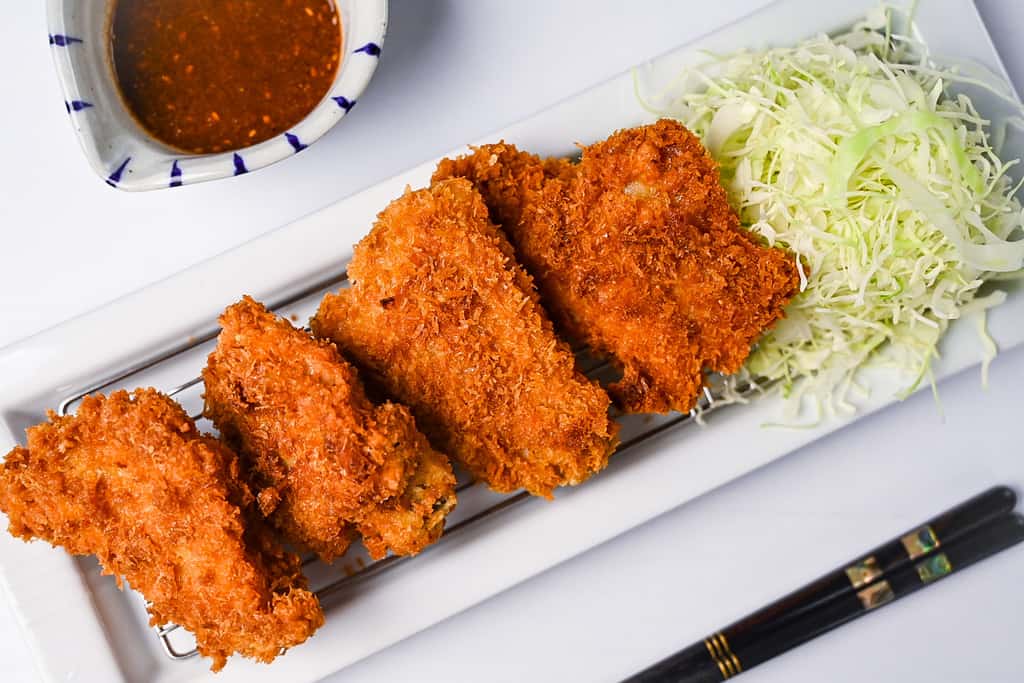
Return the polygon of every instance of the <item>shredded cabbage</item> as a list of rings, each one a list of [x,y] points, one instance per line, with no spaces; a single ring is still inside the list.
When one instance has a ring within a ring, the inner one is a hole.
[[[810,400],[817,414],[852,411],[850,392],[865,391],[856,382],[857,371],[868,363],[889,362],[910,370],[915,378],[902,397],[930,377],[930,363],[938,356],[937,343],[950,322],[969,312],[977,314],[982,333],[985,375],[996,346],[984,331],[984,311],[1006,297],[999,293],[976,298],[980,285],[994,276],[1024,268],[1024,214],[1007,171],[1015,162],[1002,163],[989,141],[988,126],[965,95],[947,96],[946,87],[957,73],[940,69],[906,47],[921,45],[892,31],[889,12],[876,12],[849,32],[835,37],[820,36],[793,47],[736,53],[687,72],[684,77],[699,79],[702,87],[671,98],[657,113],[676,117],[700,136],[721,167],[722,177],[743,223],[769,243],[789,249],[798,256],[802,290],[787,309],[787,317],[759,341],[746,366],[749,376],[775,381],[788,397],[791,418]]]

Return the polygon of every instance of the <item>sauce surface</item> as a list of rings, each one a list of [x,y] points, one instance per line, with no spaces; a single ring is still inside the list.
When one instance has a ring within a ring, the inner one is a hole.
[[[334,81],[341,54],[341,28],[338,14],[332,0],[116,0],[111,23],[112,60],[122,96],[135,117],[150,134],[166,144],[190,153],[216,153],[249,146],[283,133],[304,118],[324,98]]]

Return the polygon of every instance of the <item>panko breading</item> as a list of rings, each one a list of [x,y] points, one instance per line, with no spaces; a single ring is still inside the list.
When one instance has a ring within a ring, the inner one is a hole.
[[[696,136],[677,122],[662,120],[652,125],[620,131],[604,141],[583,149],[582,161],[574,167],[560,160],[543,161],[508,144],[485,145],[458,159],[442,161],[434,175],[435,183],[454,176],[470,179],[483,195],[494,220],[502,225],[523,265],[536,279],[543,301],[563,331],[617,362],[624,377],[609,390],[625,412],[689,411],[705,382],[704,371],[732,374],[740,369],[758,336],[783,315],[783,307],[798,290],[798,272],[793,255],[761,245],[753,235],[741,227],[719,180],[717,167]]]
[[[371,233],[358,244],[348,271],[353,286],[324,298],[311,326],[316,335],[334,340],[345,353],[374,374],[389,393],[411,406],[421,426],[434,443],[461,461],[473,475],[501,493],[524,487],[533,494],[549,496],[556,486],[579,483],[604,467],[614,446],[618,426],[608,416],[609,398],[600,387],[577,372],[568,346],[558,339],[539,304],[531,280],[513,259],[511,245],[489,221],[487,208],[469,181],[455,180],[407,194],[391,203],[381,214]]]
[[[289,541],[310,549],[329,562],[343,554],[357,533],[375,560],[390,550],[401,555],[415,554],[441,536],[446,514],[455,506],[455,478],[447,458],[431,448],[406,407],[389,403],[372,405],[355,370],[329,342],[317,340],[266,310],[264,306],[247,297],[227,309],[220,319],[223,330],[204,370],[206,414],[237,450],[248,470],[262,510]]]
[[[213,659],[212,669],[219,670],[233,652],[268,663],[284,649],[302,643],[324,622],[317,596],[306,590],[298,556],[283,551],[256,512],[254,498],[240,476],[237,456],[213,437],[202,435],[179,405],[153,389],[141,389],[131,395],[123,391],[85,397],[76,415],[60,417],[50,412],[50,421],[28,429],[28,448],[16,447],[7,455],[0,471],[0,507],[8,516],[10,534],[26,539],[41,538],[74,554],[95,554],[106,572],[126,581],[146,598],[153,626],[174,622],[193,633],[200,653]]]

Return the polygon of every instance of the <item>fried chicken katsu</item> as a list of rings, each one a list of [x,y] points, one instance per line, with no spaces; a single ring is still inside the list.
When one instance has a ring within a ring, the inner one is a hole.
[[[581,163],[542,159],[502,143],[478,147],[465,157],[443,160],[434,174],[434,183],[461,176],[473,182],[514,246],[519,260],[535,279],[543,301],[562,331],[610,358],[622,368],[623,378],[609,388],[618,405],[626,412],[690,411],[704,383],[706,370],[730,375],[740,369],[758,336],[783,315],[783,308],[798,289],[798,273],[793,255],[760,244],[754,235],[742,228],[719,180],[717,167],[696,136],[677,122],[662,120],[652,125],[619,131],[604,141],[584,148]]]
[[[268,663],[284,649],[302,643],[324,622],[317,596],[306,590],[298,557],[282,550],[256,512],[252,493],[241,478],[237,456],[213,437],[201,435],[181,407],[153,389],[140,389],[130,395],[123,391],[86,397],[74,417],[49,414],[49,422],[28,429],[28,446],[13,448],[0,469],[0,508],[8,516],[10,533],[24,539],[42,539],[78,555],[96,554],[105,572],[127,582],[147,599],[152,625],[177,623],[193,633],[200,653],[213,659],[213,669],[218,671],[233,652]]]
[[[345,354],[370,371],[389,393],[409,405],[433,443],[459,460],[473,475],[501,493],[521,488],[548,497],[557,486],[579,483],[604,467],[615,444],[616,425],[608,416],[609,398],[600,387],[577,372],[569,347],[557,338],[539,302],[530,277],[515,263],[510,244],[488,218],[488,209],[469,181],[453,180],[407,194],[391,203],[380,215],[370,234],[358,244],[348,271],[352,287],[325,297],[311,325],[315,335],[334,340]]]
[[[313,550],[327,563],[341,555],[359,535],[373,558],[383,557],[389,549],[404,556],[417,553],[441,535],[446,515],[455,505],[455,480],[448,458],[431,448],[406,407],[391,403],[375,406],[368,398],[357,373],[330,342],[316,340],[247,296],[221,315],[222,332],[204,370],[206,416],[212,420],[228,443],[237,449],[250,473],[262,511],[291,543]]]

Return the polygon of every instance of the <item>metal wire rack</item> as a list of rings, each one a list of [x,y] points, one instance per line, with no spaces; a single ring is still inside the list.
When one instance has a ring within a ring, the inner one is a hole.
[[[183,404],[201,405],[202,378],[197,373],[205,359],[202,346],[211,344],[219,330],[212,329],[206,333],[198,335],[164,353],[146,359],[70,395],[59,404],[57,412],[62,415],[73,412],[84,397],[95,392],[154,385]],[[322,564],[313,554],[302,557],[303,569],[310,578],[311,587],[323,602],[355,584],[367,581],[400,564],[415,562],[415,557],[391,556],[372,562],[361,548],[355,546],[340,560],[341,570]],[[501,496],[487,491],[483,484],[475,483],[461,472],[456,490],[461,502],[441,538],[424,552],[435,552],[449,540],[484,520],[518,505],[532,497],[525,492]],[[733,402],[724,400],[722,394],[706,387],[696,406],[689,414],[675,414],[655,420],[648,417],[635,420],[621,432],[623,439],[614,455],[618,457],[656,436]],[[324,292],[346,285],[347,274],[343,272],[327,276],[291,295],[269,303],[268,307],[286,316],[289,309],[309,311],[317,305]],[[171,660],[186,660],[199,654],[194,645],[181,637],[184,631],[176,623],[154,628],[163,652]],[[581,368],[591,377],[607,376],[610,369],[607,363],[591,359],[582,348],[577,353]],[[178,368],[177,372],[187,372],[185,380],[152,382],[152,375],[164,376],[164,365],[183,365],[179,361],[187,355],[193,356],[186,368]],[[733,397],[743,398],[761,389],[757,384],[749,384],[731,393]],[[472,488],[482,493],[465,510],[463,498]],[[193,419],[202,419],[202,409],[192,411]],[[290,318],[299,319],[295,312]]]

